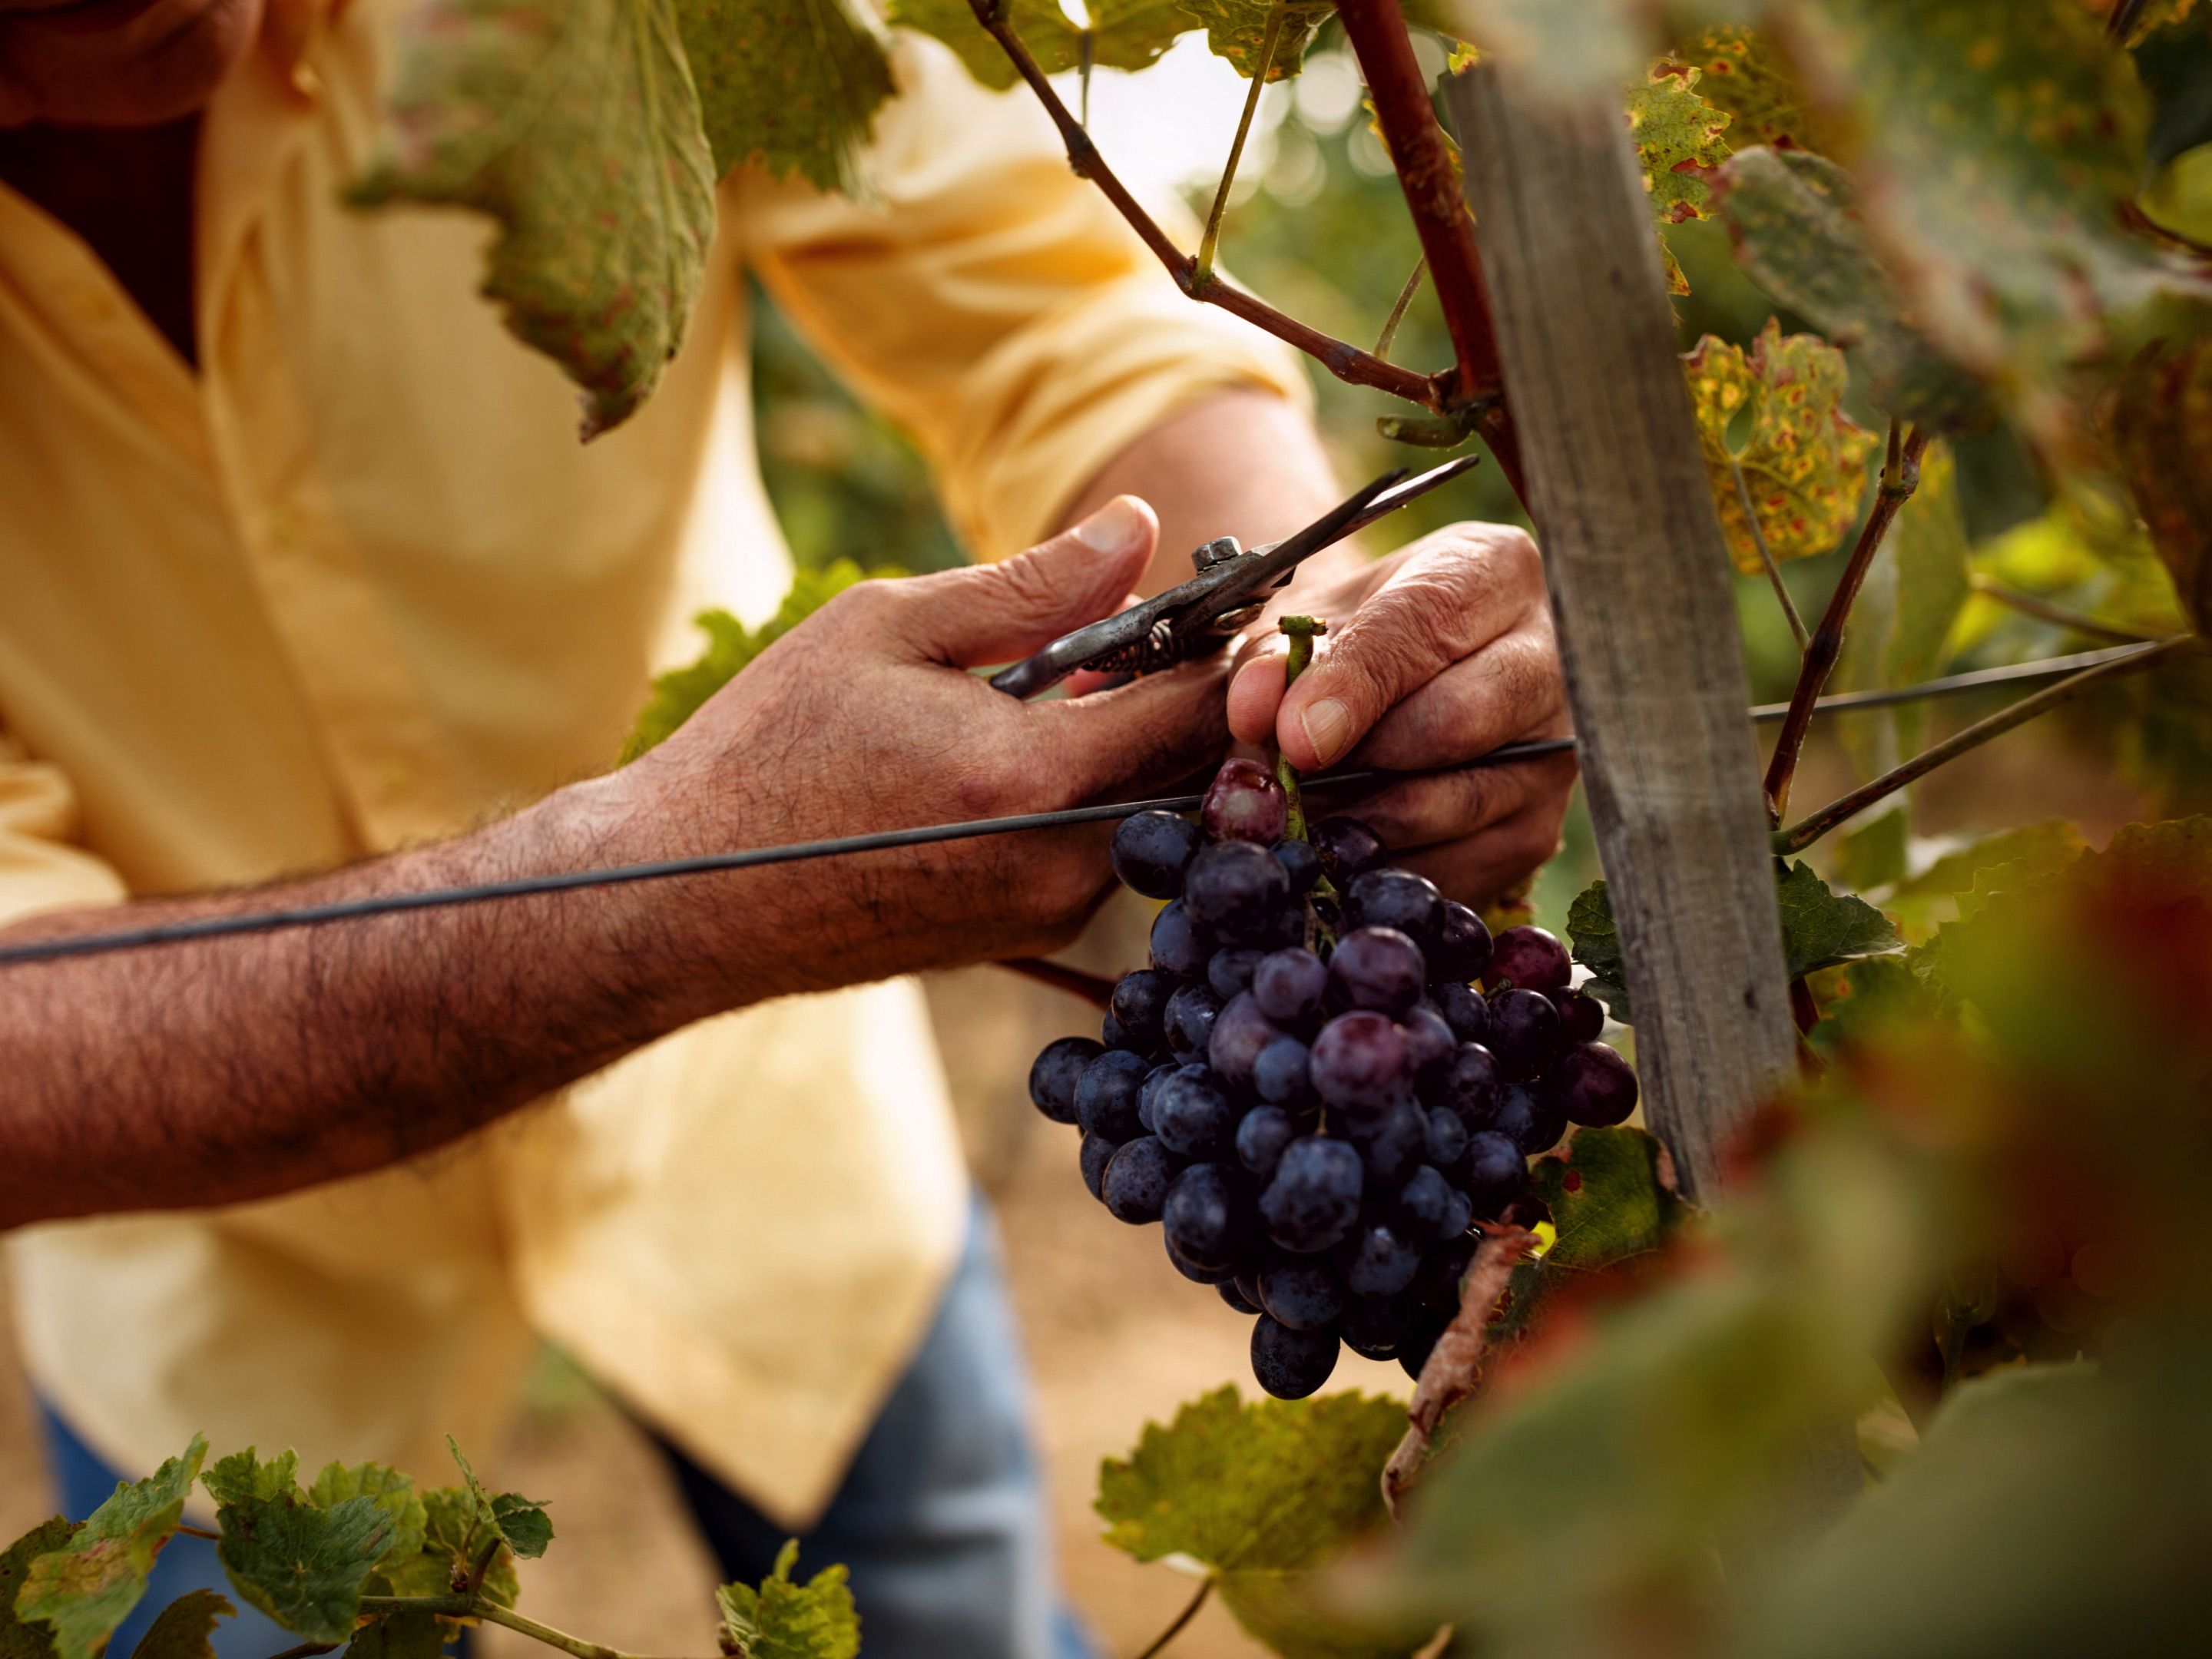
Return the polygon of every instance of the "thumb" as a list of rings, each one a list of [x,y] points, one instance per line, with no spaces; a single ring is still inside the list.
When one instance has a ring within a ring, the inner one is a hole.
[[[915,579],[903,584],[903,603],[894,620],[899,644],[919,658],[963,668],[1018,659],[1062,634],[1118,610],[1151,561],[1158,535],[1157,518],[1145,501],[1127,495],[1115,497],[1075,526],[1036,547],[1004,561]]]

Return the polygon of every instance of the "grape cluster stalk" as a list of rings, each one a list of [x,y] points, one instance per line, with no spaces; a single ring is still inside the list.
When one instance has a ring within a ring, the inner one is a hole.
[[[1600,1036],[1603,1008],[1572,988],[1567,950],[1545,929],[1517,926],[1492,936],[1481,917],[1415,872],[1388,866],[1383,842],[1354,817],[1327,817],[1296,836],[1285,788],[1266,766],[1233,758],[1213,778],[1196,820],[1161,810],[1127,817],[1112,842],[1113,868],[1123,884],[1164,904],[1150,933],[1150,963],[1118,980],[1099,1039],[1064,1037],[1043,1048],[1030,1073],[1030,1098],[1049,1120],[1079,1127],[1081,1173],[1088,1190],[1120,1221],[1161,1226],[1169,1262],[1254,1322],[1249,1353],[1255,1378],[1270,1395],[1300,1399],[1325,1385],[1344,1346],[1371,1359],[1395,1358],[1415,1376],[1453,1313],[1483,1223],[1503,1216],[1528,1188],[1528,1159],[1555,1146],[1571,1123],[1607,1127],[1626,1120],[1638,1097],[1633,1071]]]

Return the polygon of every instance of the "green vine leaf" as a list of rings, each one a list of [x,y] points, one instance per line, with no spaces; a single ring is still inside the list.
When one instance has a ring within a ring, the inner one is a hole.
[[[1882,897],[1882,908],[1896,921],[1908,942],[1919,943],[1948,921],[1970,914],[1986,902],[1986,893],[1976,893],[1977,884],[1987,872],[2007,871],[2004,879],[2010,887],[2046,877],[2071,863],[2087,849],[2078,827],[2065,820],[2051,819],[1981,836],[1942,854],[1919,874],[1901,881]]]
[[[374,1496],[348,1496],[325,1509],[300,1492],[293,1478],[297,1459],[290,1450],[263,1465],[251,1449],[222,1459],[210,1474],[209,1489],[219,1498],[217,1554],[240,1596],[283,1627],[315,1642],[340,1643],[350,1637],[368,1581],[392,1547],[399,1526]]]
[[[532,1559],[543,1555],[553,1535],[553,1528],[542,1504],[514,1492],[490,1493],[480,1482],[469,1462],[450,1435],[447,1438],[450,1453],[463,1474],[465,1487],[475,1506],[477,1526],[495,1533],[518,1557]]]
[[[1546,1271],[1595,1271],[1662,1249],[1692,1211],[1675,1192],[1656,1138],[1639,1127],[1580,1128],[1558,1155],[1540,1159],[1531,1166],[1532,1189],[1550,1211],[1558,1237],[1536,1265]]]
[[[0,1554],[0,1659],[52,1659],[56,1649],[52,1631],[43,1623],[27,1622],[18,1615],[16,1603],[31,1565],[38,1558],[64,1551],[81,1526],[58,1515],[26,1533]]]
[[[682,726],[702,705],[763,651],[837,595],[860,580],[905,575],[898,567],[884,566],[869,571],[851,560],[839,559],[823,569],[799,569],[775,615],[756,629],[750,629],[727,611],[717,609],[700,613],[694,620],[708,638],[708,648],[695,662],[656,678],[651,696],[625,743],[620,759],[626,763],[652,749]]]
[[[379,158],[352,192],[359,205],[413,203],[469,208],[499,222],[483,288],[520,339],[552,357],[584,392],[583,436],[589,438],[624,421],[646,400],[681,343],[702,280],[714,223],[714,164],[672,0],[429,0],[409,11],[400,30],[399,64]]]
[[[1403,1407],[1390,1401],[1346,1392],[1304,1401],[1242,1402],[1233,1384],[1186,1403],[1167,1427],[1148,1423],[1129,1459],[1103,1462],[1095,1508],[1107,1524],[1105,1540],[1143,1562],[1185,1556],[1207,1569],[1221,1598],[1249,1633],[1285,1659],[1393,1659],[1416,1650],[1432,1630],[1363,1632],[1329,1617],[1318,1605],[1314,1574],[1348,1546],[1371,1534],[1386,1519],[1377,1475],[1407,1428]]]
[[[376,1462],[366,1462],[349,1467],[333,1462],[320,1472],[307,1493],[309,1501],[325,1510],[349,1498],[370,1498],[392,1519],[394,1530],[385,1559],[397,1564],[410,1561],[423,1551],[428,1517],[422,1500],[416,1494],[411,1478]]]
[[[1193,23],[1171,0],[1104,0],[1089,9],[1091,61],[1094,65],[1132,70],[1147,68]],[[982,27],[966,0],[890,0],[889,21],[933,35],[953,49],[975,80],[1000,91],[1014,86],[1018,74],[1001,47]],[[1085,34],[1053,0],[1006,0],[1006,19],[1047,75],[1081,66]]]
[[[220,1459],[204,1474],[203,1483],[219,1504],[242,1504],[293,1493],[296,1489],[297,1455],[289,1449],[264,1464],[258,1460],[254,1448],[249,1448]]]
[[[1279,14],[1279,34],[1265,78],[1271,82],[1295,76],[1302,69],[1304,57],[1317,32],[1334,14],[1334,0],[1176,0],[1181,10],[1206,28],[1209,52],[1221,58],[1249,81],[1260,70],[1269,21]]]
[[[417,1555],[404,1558],[394,1553],[380,1565],[380,1577],[391,1585],[391,1593],[401,1595],[433,1595],[448,1593],[455,1581],[473,1571],[488,1547],[493,1550],[480,1582],[480,1593],[500,1606],[514,1606],[520,1588],[514,1553],[501,1539],[494,1546],[492,1531],[483,1523],[476,1498],[466,1487],[444,1487],[422,1493],[425,1521],[422,1544]]]
[[[199,1588],[176,1598],[157,1616],[133,1650],[132,1659],[215,1659],[211,1637],[220,1619],[234,1616],[237,1609],[228,1599],[212,1590]]]
[[[674,0],[684,46],[696,83],[705,131],[718,173],[752,161],[777,178],[798,174],[823,191],[857,191],[860,183],[860,156],[871,137],[875,114],[894,89],[882,28],[853,0]]]
[[[802,1586],[792,1576],[799,1552],[798,1540],[791,1539],[779,1551],[772,1573],[757,1589],[739,1583],[724,1586],[716,1592],[723,1622],[725,1651],[742,1659],[854,1659],[860,1650],[860,1622],[848,1582],[848,1570],[842,1563],[827,1566]]]
[[[1571,902],[1566,925],[1572,957],[1594,975],[1582,988],[1604,1002],[1613,1018],[1624,1024],[1632,1024],[1626,980],[1625,959],[1604,879],[1594,881]]]
[[[2130,364],[2118,390],[2112,423],[2114,445],[2130,490],[2187,616],[2199,633],[2212,632],[2212,341],[2200,339],[2169,356],[2148,352]]]
[[[1626,112],[1653,214],[1662,225],[1706,216],[1711,174],[1729,154],[1724,135],[1731,119],[1693,89],[1700,77],[1697,69],[1668,59],[1652,69],[1644,83],[1632,89],[1626,101]],[[1670,292],[1681,295],[1690,292],[1686,279],[1663,240],[1661,244]]]
[[[92,1659],[143,1596],[156,1555],[181,1521],[184,1505],[206,1454],[205,1440],[196,1435],[183,1455],[167,1460],[148,1479],[122,1485],[56,1550],[31,1558],[13,1604],[20,1619],[42,1620],[52,1629],[54,1659]]]
[[[1709,335],[1684,360],[1704,458],[1729,550],[1739,571],[1755,575],[1764,568],[1743,498],[1747,494],[1768,549],[1778,562],[1831,552],[1855,522],[1876,438],[1841,412],[1849,375],[1841,354],[1813,335],[1783,336],[1771,318],[1749,352]],[[1741,418],[1748,428],[1739,445],[1729,435]]]
[[[1814,149],[1805,91],[1774,52],[1767,38],[1742,25],[1719,25],[1680,45],[1673,57],[1698,73],[1697,91],[1700,99],[1731,117],[1726,137],[1731,148],[1752,144]]]
[[[1881,911],[1856,895],[1836,893],[1804,862],[1791,864],[1777,885],[1781,912],[1787,975],[1791,980],[1860,958],[1896,952],[1903,948],[1896,930]]]

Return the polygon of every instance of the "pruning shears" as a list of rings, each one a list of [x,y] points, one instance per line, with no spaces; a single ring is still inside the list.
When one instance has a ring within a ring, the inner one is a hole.
[[[990,678],[993,688],[1021,699],[1034,698],[1079,669],[1130,676],[1155,672],[1213,653],[1259,615],[1264,592],[1285,586],[1304,560],[1475,466],[1480,458],[1468,455],[1410,477],[1404,470],[1389,473],[1362,488],[1323,516],[1281,541],[1244,550],[1234,537],[1216,538],[1193,552],[1194,578],[1121,612],[1079,628]]]

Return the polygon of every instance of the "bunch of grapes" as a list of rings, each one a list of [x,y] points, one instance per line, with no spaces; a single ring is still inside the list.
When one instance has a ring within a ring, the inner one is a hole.
[[[1344,1345],[1416,1374],[1457,1307],[1459,1284],[1477,1246],[1476,1222],[1499,1218],[1528,1186],[1527,1159],[1555,1146],[1570,1124],[1617,1125],[1637,1103],[1634,1073],[1599,1036],[1602,1007],[1571,988],[1569,954],[1549,932],[1524,926],[1492,935],[1479,915],[1413,872],[1385,866],[1382,842],[1355,818],[1329,817],[1294,838],[1284,787],[1259,763],[1232,759],[1213,779],[1197,823],[1158,810],[1125,819],[1113,840],[1113,865],[1122,884],[1164,904],[1150,932],[1151,964],[1118,981],[1100,1040],[1064,1037],[1039,1053],[1029,1078],[1032,1100],[1052,1121],[1080,1126],[1083,1180],[1115,1217],[1133,1224],[1161,1223],[1169,1261],[1254,1322],[1250,1354],[1255,1377],[1271,1395],[1298,1399],[1323,1386]]]

